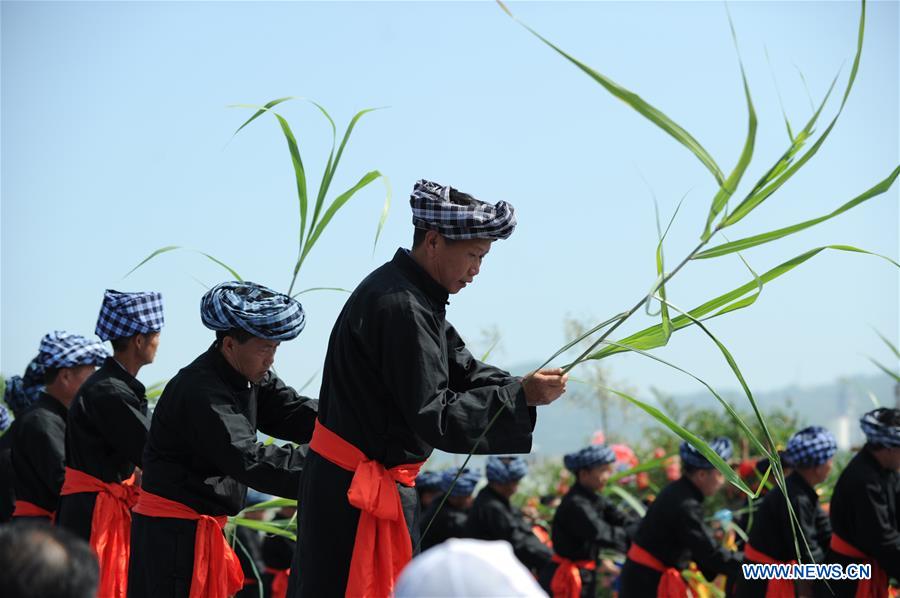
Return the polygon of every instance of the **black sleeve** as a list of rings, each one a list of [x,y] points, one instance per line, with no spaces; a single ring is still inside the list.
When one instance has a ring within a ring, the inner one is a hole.
[[[318,401],[299,395],[292,387],[288,386],[276,375],[270,371],[258,388],[258,429],[267,435],[301,444],[308,443],[311,438],[318,410]]]
[[[527,525],[523,518],[495,503],[486,504],[480,519],[484,527],[483,536],[498,540],[504,540],[510,543],[517,558],[529,569],[539,569],[551,560],[552,556],[551,550],[539,540]]]
[[[468,350],[459,334],[451,324],[445,322],[445,335],[447,340],[448,354],[448,368],[450,387],[458,391],[466,391],[485,386],[503,386],[520,380],[520,378],[512,376],[505,371],[477,360]]]
[[[627,551],[627,536],[623,527],[615,522],[604,517],[605,513],[599,512],[592,504],[580,497],[576,497],[571,501],[570,508],[566,514],[567,523],[566,528],[573,536],[592,542],[597,542],[601,547],[615,549],[623,552]],[[610,509],[611,505],[607,505],[606,511],[619,510],[614,508]],[[619,512],[614,514],[614,518],[624,515]]]
[[[805,562],[823,563],[825,558],[825,551],[830,541],[830,523],[825,515],[821,513],[824,518],[825,529],[822,528],[823,522],[819,516],[821,509],[806,496],[797,496],[794,506],[795,513],[799,522],[798,534],[802,533],[802,538],[798,535],[797,540]],[[793,547],[793,535],[789,530],[790,544]],[[822,542],[824,535],[828,535],[826,543]]]
[[[264,445],[257,441],[256,432],[244,414],[240,411],[226,392],[211,391],[205,396],[185,401],[195,432],[190,440],[193,450],[212,463],[222,472],[242,483],[264,492],[287,498],[295,498],[298,491],[304,456],[301,449],[289,446]]]
[[[150,419],[146,413],[146,405],[121,381],[110,378],[94,385],[90,390],[91,415],[97,418],[99,430],[106,440],[132,463],[140,467],[150,423]]]
[[[17,499],[27,500],[46,510],[55,511],[57,507],[60,493],[65,477],[65,424],[56,418],[40,418],[36,412],[33,417],[28,418],[17,431],[12,451],[12,458]]]
[[[865,545],[856,547],[861,551],[872,556],[891,578],[900,579],[900,532],[892,523],[890,511],[884,492],[891,489],[883,489],[881,484],[875,479],[864,483],[861,500],[857,501],[853,512],[854,526],[858,529],[870,531],[865,538]]]
[[[684,516],[681,521],[680,530],[684,544],[688,547],[691,552],[692,558],[697,564],[701,571],[707,579],[713,579],[716,575],[721,574],[732,577],[740,574],[741,556],[724,548],[715,541],[709,528],[703,521],[703,514],[701,504],[696,503],[685,503],[685,509]]]
[[[453,453],[464,453],[473,449],[479,436],[502,406],[505,410],[497,419],[490,432],[478,447],[476,453],[530,453],[532,432],[536,418],[536,410],[527,406],[522,383],[516,378],[504,384],[490,384],[467,390],[459,390],[451,386],[444,324],[432,313],[410,299],[395,301],[376,318],[382,328],[378,335],[382,346],[373,351],[381,360],[379,365],[386,387],[392,389],[397,404],[406,422],[424,441],[438,449]]]

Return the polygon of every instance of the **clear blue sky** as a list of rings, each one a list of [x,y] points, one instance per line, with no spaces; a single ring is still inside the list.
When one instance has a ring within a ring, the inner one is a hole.
[[[510,240],[496,243],[476,283],[452,299],[449,317],[479,353],[486,348],[481,332],[495,326],[503,336],[495,359],[506,366],[541,361],[563,343],[566,316],[598,321],[632,305],[654,282],[655,224],[644,176],[657,195],[666,219],[683,193],[691,190],[669,237],[666,254],[673,263],[695,245],[715,186],[709,174],[687,151],[531,36],[492,3],[52,3],[2,2],[2,374],[21,373],[45,332],[56,328],[91,334],[104,288],[162,291],[168,320],[157,362],[140,374],[145,383],[167,378],[205,349],[211,338],[197,315],[203,287],[224,280],[224,272],[194,254],[167,253],[123,281],[123,275],[152,250],[172,243],[207,251],[235,267],[246,278],[286,291],[296,250],[297,208],[288,151],[273,119],[261,119],[229,142],[231,134],[250,112],[225,107],[291,95],[311,97],[325,105],[341,127],[362,107],[390,106],[361,120],[335,180],[334,192],[348,187],[371,168],[387,174],[395,192],[389,220],[373,257],[372,241],[384,194],[379,182],[364,190],[333,222],[301,273],[300,286],[352,287],[412,237],[407,194],[418,177],[441,181],[488,200],[508,200],[518,208],[519,227]],[[582,60],[649,100],[691,132],[728,171],[743,144],[747,117],[723,3],[597,3],[512,3],[515,14]],[[863,256],[825,252],[767,287],[755,307],[713,321],[710,326],[733,351],[752,386],[761,389],[834,380],[839,375],[875,371],[863,354],[891,361],[870,326],[898,341],[898,273],[882,260]],[[844,114],[819,155],[770,200],[728,233],[732,240],[825,214],[885,177],[898,164],[898,2],[872,2],[859,77]],[[788,145],[765,48],[795,129],[811,114],[798,68],[818,101],[842,64],[841,90],[855,49],[859,4],[852,2],[738,2],[730,4],[760,121],[755,158],[745,179],[752,183]],[[745,254],[759,273],[819,244],[849,243],[898,258],[898,189],[892,191],[833,221]],[[329,332],[346,295],[320,292],[303,296],[309,323],[302,337],[281,347],[275,367],[298,387],[320,370]],[[668,290],[674,304],[690,308],[749,279],[737,256],[688,265]],[[722,387],[735,386],[730,371],[704,336],[686,330],[659,353]],[[312,188],[317,185],[330,140],[326,123],[309,104],[294,102],[282,106],[300,141]],[[617,356],[607,361],[615,377],[643,390],[652,384],[674,392],[698,389],[694,382],[637,356]],[[826,108],[821,130],[837,109],[837,97]],[[651,321],[643,315],[625,328],[633,331]]]

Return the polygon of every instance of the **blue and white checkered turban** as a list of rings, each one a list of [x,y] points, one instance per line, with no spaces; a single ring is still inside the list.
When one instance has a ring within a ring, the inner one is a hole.
[[[0,404],[0,432],[7,430],[11,424],[12,419],[5,405]]]
[[[423,490],[439,490],[441,486],[442,475],[440,472],[428,471],[421,471],[416,478],[415,483],[416,488]]]
[[[880,408],[864,414],[860,421],[861,428],[869,443],[892,448],[900,447],[900,426],[893,426],[881,422],[880,419],[887,412],[896,412],[896,409]]]
[[[481,201],[451,188],[426,180],[419,180],[414,186],[410,199],[415,228],[436,231],[446,238],[455,240],[482,239],[498,240],[508,238],[512,233],[516,225],[515,211],[512,205],[504,201],[500,201],[495,205]]]
[[[473,492],[481,477],[479,473],[475,470],[467,467],[459,476],[449,495],[453,497],[461,497],[470,496]],[[447,492],[456,476],[458,470],[454,468],[450,468],[441,474],[440,490],[444,492]]]
[[[696,448],[685,441],[680,445],[680,456],[683,464],[696,469],[710,469],[714,468],[711,462],[701,453]],[[731,440],[725,437],[718,437],[709,443],[710,448],[724,460],[728,460],[732,456],[733,448]]]
[[[38,371],[37,360],[35,360],[29,365],[24,378],[18,375],[13,376],[6,380],[4,395],[4,402],[12,411],[15,417],[19,416],[35,401],[39,398],[44,386],[42,376],[36,373]]]
[[[286,295],[276,292],[255,282],[224,282],[209,290],[203,297],[201,303],[201,318],[206,327],[215,331],[225,331],[233,329],[241,329],[258,338],[281,341],[295,339],[305,327],[305,313],[300,303]]]
[[[42,374],[48,370],[53,369],[74,367],[84,365],[102,365],[109,354],[100,341],[93,341],[79,335],[61,331],[55,331],[44,336],[41,341],[37,359],[36,373]]]
[[[159,292],[143,292],[125,293],[106,289],[97,323],[95,332],[103,341],[129,337],[139,334],[146,334],[160,331],[164,324],[162,296]]]
[[[518,456],[501,457],[499,456],[489,456],[486,462],[486,476],[488,481],[500,484],[504,484],[520,480],[528,474],[528,467],[526,462],[522,457]]]
[[[787,465],[797,468],[812,467],[824,464],[833,457],[837,450],[837,444],[834,435],[824,427],[818,426],[810,426],[797,432],[789,439],[783,455]]]
[[[574,473],[582,469],[590,468],[599,465],[613,464],[616,460],[615,452],[608,446],[604,444],[592,444],[573,453],[568,454],[564,456],[564,463],[565,467]]]

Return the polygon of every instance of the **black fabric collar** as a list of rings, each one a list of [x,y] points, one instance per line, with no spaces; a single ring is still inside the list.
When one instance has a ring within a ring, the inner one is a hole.
[[[67,417],[68,408],[60,401],[45,391],[41,391],[41,395],[35,403],[35,407],[43,407],[61,417],[65,420]]]
[[[599,495],[594,491],[584,486],[579,482],[575,481],[572,486],[572,491],[576,493],[584,496],[588,498],[592,501],[599,500]]]
[[[489,483],[485,488],[488,491],[506,506],[509,507],[510,503],[509,499],[504,496],[494,489]]]
[[[103,371],[127,384],[132,391],[139,397],[145,397],[146,390],[144,385],[127,371],[124,368],[119,362],[112,357],[108,357],[101,368]]]
[[[236,390],[247,390],[250,386],[249,380],[236,370],[227,362],[218,345],[218,341],[213,343],[206,353],[207,358],[212,364],[215,370],[229,386],[231,386]]]
[[[447,290],[430,276],[412,257],[408,249],[399,248],[391,261],[407,278],[429,298],[436,308],[440,309],[444,309],[449,302],[449,294]]]
[[[687,487],[692,494],[692,496],[702,503],[705,499],[705,497],[700,489],[686,476],[682,476],[679,481],[681,483]]]
[[[890,471],[884,468],[872,452],[871,448],[867,446],[860,451],[861,456],[870,467],[880,475],[887,475],[891,473]]]
[[[815,490],[799,472],[795,471],[788,476],[787,481],[806,494],[816,503],[818,500],[818,495]]]

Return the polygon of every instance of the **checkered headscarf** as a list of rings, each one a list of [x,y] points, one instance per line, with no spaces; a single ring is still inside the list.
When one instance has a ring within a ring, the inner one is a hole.
[[[459,497],[470,496],[473,492],[481,477],[479,473],[475,470],[467,467],[459,476],[449,495],[453,497]],[[447,492],[456,475],[458,470],[454,468],[450,468],[441,474],[440,488],[443,492]]]
[[[825,428],[820,426],[810,426],[795,433],[788,442],[783,455],[787,465],[797,468],[818,466],[825,463],[833,457],[837,450],[836,440],[833,434]]]
[[[36,359],[36,374],[42,374],[50,369],[74,367],[84,365],[102,365],[109,355],[101,342],[89,340],[83,336],[62,331],[55,331],[44,336],[41,341],[38,355]]]
[[[864,414],[860,421],[861,428],[868,442],[873,444],[891,448],[900,447],[900,426],[893,426],[885,424],[880,421],[880,417],[887,412],[896,412],[896,409],[880,408]]]
[[[416,228],[436,231],[446,238],[455,240],[482,239],[498,240],[508,238],[512,233],[516,225],[515,211],[512,205],[504,201],[500,201],[495,205],[481,201],[469,195],[459,192],[455,189],[425,180],[418,180],[409,199],[413,214],[413,223]]]
[[[103,301],[97,323],[95,332],[103,341],[129,337],[139,334],[146,334],[160,331],[164,324],[162,296],[159,292],[144,292],[124,293],[109,289],[105,291]]]
[[[587,469],[599,465],[613,464],[616,460],[615,452],[605,444],[592,444],[573,453],[568,454],[564,456],[564,463],[565,467],[574,473],[582,469]]]
[[[11,418],[8,410],[5,405],[0,404],[0,432],[7,430],[11,424]]]
[[[487,458],[486,467],[486,476],[489,482],[493,482],[503,484],[520,480],[527,475],[528,469],[527,463],[522,457],[518,456],[501,457],[497,456],[491,456]]]
[[[41,376],[37,373],[38,369],[37,360],[33,360],[29,365],[24,378],[18,375],[13,376],[6,380],[3,401],[12,411],[15,417],[21,415],[32,403],[38,399],[43,388],[43,382]]]
[[[305,313],[300,303],[285,295],[258,284],[250,282],[225,282],[214,287],[205,294],[201,301],[201,318],[206,327],[215,331],[225,331],[239,328],[256,337],[268,340],[290,340],[296,338],[305,327]]]
[[[441,472],[423,471],[416,477],[415,483],[415,487],[421,490],[439,490],[442,477]]]
[[[712,464],[706,457],[690,444],[685,441],[680,445],[680,456],[683,463],[688,466],[698,469],[711,469],[715,467]],[[710,448],[724,460],[728,460],[732,456],[733,448],[731,440],[725,437],[718,437],[709,443]]]

